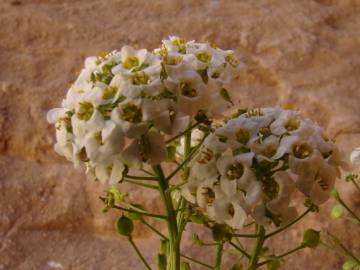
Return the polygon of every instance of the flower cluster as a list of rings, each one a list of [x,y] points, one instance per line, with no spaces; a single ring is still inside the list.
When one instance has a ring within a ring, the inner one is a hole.
[[[187,128],[192,117],[201,112],[213,117],[219,116],[232,103],[225,86],[237,76],[240,67],[239,63],[234,57],[232,51],[225,51],[205,43],[187,42],[175,36],[168,40],[164,40],[161,47],[152,52],[143,49],[137,50],[125,45],[121,50],[97,57],[90,57],[85,60],[85,65],[74,84],[70,87],[61,107],[48,112],[48,121],[56,125],[56,139],[55,150],[77,165],[84,161],[90,173],[103,182],[116,182],[120,180],[125,166],[139,166],[144,162],[151,165],[158,164],[166,158],[166,151],[164,136],[177,134]]]
[[[246,220],[250,215],[259,224],[273,223],[277,225],[288,223],[296,217],[297,211],[292,203],[293,191],[298,190],[317,205],[324,203],[329,197],[342,162],[339,152],[334,143],[325,137],[322,129],[312,121],[302,118],[298,112],[276,108],[264,108],[239,112],[236,116],[206,138],[202,146],[190,165],[191,173],[188,182],[182,188],[182,195],[190,202],[199,206],[210,218],[219,223],[225,223],[234,228],[241,228]]]

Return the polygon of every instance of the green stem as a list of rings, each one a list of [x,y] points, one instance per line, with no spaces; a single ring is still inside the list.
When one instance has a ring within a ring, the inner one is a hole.
[[[258,235],[251,258],[250,259],[248,270],[253,270],[257,269],[258,259],[259,261],[259,256],[265,240],[265,230],[263,226],[261,225],[257,225],[256,228],[257,226],[256,230]]]
[[[126,178],[136,180],[146,180],[153,181],[157,181],[157,178],[156,177],[152,177],[138,176],[129,175],[125,175],[124,178]]]
[[[168,238],[153,226],[149,223],[143,219],[141,219],[141,222],[151,230],[162,238],[162,239],[167,240],[168,240]]]
[[[351,179],[351,181],[354,185],[358,191],[359,193],[360,191],[360,187],[358,183],[353,179]]]
[[[151,268],[149,264],[148,264],[146,260],[143,256],[138,248],[134,242],[131,237],[129,237],[129,241],[133,247],[139,257],[144,264],[147,269],[151,270]]]
[[[351,215],[352,216],[360,223],[360,219],[350,208],[341,198],[339,194],[338,193],[336,197],[335,195],[335,199],[348,211]]]
[[[284,258],[285,257],[293,253],[306,247],[307,246],[301,245],[297,247],[284,253],[280,255],[274,256],[275,257],[278,259]],[[258,264],[257,267],[259,267],[268,263],[269,262],[273,261],[271,260],[267,260],[265,261],[264,261]]]
[[[183,134],[185,135],[184,152],[183,161],[187,160],[191,155],[191,132],[194,125],[192,126],[191,127],[191,123],[189,123],[190,128],[189,126],[188,131]],[[185,215],[185,211],[179,211],[177,215],[177,221],[179,225],[178,227],[179,239],[181,241],[181,237],[186,225]],[[189,167],[185,165],[183,168],[183,182],[185,182],[186,183],[189,176],[190,171]],[[187,203],[185,199],[181,197],[179,202],[178,209],[182,209],[187,207]],[[198,124],[196,122],[195,126]]]
[[[218,242],[216,246],[216,253],[214,266],[214,270],[221,270],[221,263],[223,251],[223,244],[222,242]]]
[[[176,217],[176,213],[175,213],[170,193],[167,192],[168,187],[168,183],[164,175],[161,165],[157,165],[152,167],[156,176],[157,176],[161,198],[165,206],[167,214],[167,222],[169,234],[170,254],[169,253],[168,268],[170,270],[180,270],[180,252],[178,234],[178,229]]]
[[[151,172],[143,168],[140,168],[140,170],[149,175],[152,177],[155,177]]]
[[[191,257],[187,256],[183,254],[181,254],[181,258],[182,257],[188,260],[203,266],[210,269],[214,269],[213,268],[212,266],[202,262],[198,260]]]
[[[166,179],[169,180],[179,172],[184,167],[185,167],[192,157],[197,151],[201,146],[206,137],[205,135],[204,137],[201,141],[190,153],[175,170],[171,173],[170,174]]]
[[[233,234],[232,236],[236,237],[245,238],[256,238],[260,235],[254,234]]]
[[[359,264],[360,264],[360,260],[349,250],[346,248],[336,236],[328,232],[328,233],[332,240],[335,244],[335,251],[336,250],[343,255],[348,258],[352,258],[353,260]],[[326,243],[322,242],[320,242],[324,245],[333,250],[334,250],[334,248],[328,246]],[[340,251],[336,248],[339,247],[340,247]]]
[[[182,132],[166,141],[166,144],[170,143],[186,134],[188,134],[190,132],[191,135],[191,130],[196,127],[201,123],[198,122],[194,124],[189,126],[189,128],[188,128]]]
[[[136,181],[128,179],[123,179],[124,182],[127,182],[132,184],[141,186],[153,189],[158,190],[158,187],[154,185],[144,183],[134,180]]]
[[[286,225],[266,235],[265,238],[266,239],[273,236],[274,235],[278,234],[279,233],[288,228],[299,221],[300,220],[306,215],[310,212],[311,212],[311,210],[309,207],[305,212],[293,221]]]
[[[117,205],[113,205],[112,208],[124,211],[131,213],[133,213],[145,216],[152,217],[160,219],[167,219],[167,216],[156,214],[151,213],[144,211],[138,211],[122,207]],[[100,197],[100,198],[103,202],[105,199],[106,198]]]
[[[247,258],[249,259],[251,258],[250,254],[248,254],[245,250],[241,248],[237,245],[232,242],[229,242],[229,244],[235,248],[237,250],[243,255]]]

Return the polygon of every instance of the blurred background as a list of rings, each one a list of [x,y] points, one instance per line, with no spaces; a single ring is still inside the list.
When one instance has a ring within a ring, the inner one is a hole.
[[[144,269],[127,242],[115,233],[113,222],[119,213],[112,212],[104,214],[98,196],[103,194],[104,187],[87,179],[83,170],[75,170],[72,165],[53,151],[55,129],[46,122],[46,112],[51,108],[58,106],[83,64],[84,58],[127,45],[151,50],[157,47],[162,39],[170,35],[201,41],[211,41],[225,49],[233,49],[248,68],[233,85],[232,92],[239,107],[281,105],[300,110],[305,115],[317,121],[348,155],[351,149],[360,144],[360,0],[354,0],[210,0],[195,1],[103,0],[0,0],[0,270],[88,269]],[[360,229],[344,220],[330,222],[329,213],[334,201],[330,200],[322,207],[320,215],[312,215],[292,229],[271,241],[270,250],[279,253],[295,246],[301,241],[303,229],[311,227],[336,233],[356,254],[360,254]],[[343,259],[323,246],[313,251],[306,249],[289,258],[282,269],[294,270],[301,269],[341,269]],[[157,240],[145,227],[137,226],[135,240],[148,259],[152,261],[157,249]],[[360,211],[360,198],[353,188],[342,179],[336,182],[345,199],[356,211]],[[187,233],[183,251],[208,263],[213,255],[211,250],[200,248],[193,244]],[[153,194],[138,188],[131,191],[131,197],[145,203],[147,209],[157,211],[160,205]],[[229,269],[229,264],[225,261],[222,269]],[[189,231],[198,229],[190,227]]]

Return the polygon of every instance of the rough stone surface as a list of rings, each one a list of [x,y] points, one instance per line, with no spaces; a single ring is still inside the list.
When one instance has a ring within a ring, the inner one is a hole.
[[[353,147],[360,145],[360,0],[304,0],[300,1],[278,0],[179,1],[117,0],[0,0],[0,244],[0,269],[38,270],[53,269],[143,269],[127,242],[114,234],[113,223],[116,213],[103,214],[97,197],[102,194],[103,187],[86,179],[83,171],[73,169],[72,165],[54,153],[52,146],[54,142],[54,130],[45,120],[47,110],[58,105],[87,55],[97,55],[104,50],[109,51],[127,44],[140,48],[155,48],[161,39],[171,34],[202,41],[210,40],[224,48],[233,48],[250,67],[233,85],[238,104],[243,107],[274,105],[292,106],[320,123],[348,154]],[[295,246],[301,239],[301,230],[311,226],[321,230],[335,232],[355,253],[360,254],[360,229],[346,221],[330,222],[328,216],[332,201],[323,206],[320,215],[309,216],[305,221],[271,242],[271,249],[281,252]],[[342,259],[326,248],[320,247],[314,251],[305,250],[287,260],[282,269],[341,269]],[[157,242],[144,227],[138,226],[136,241],[149,259],[155,255]],[[360,213],[360,197],[343,180],[337,183],[348,202]],[[192,244],[188,233],[183,250],[204,261],[212,259],[212,251],[202,250]],[[149,209],[158,211],[160,205],[153,194],[137,189],[131,189],[134,197],[146,203]]]

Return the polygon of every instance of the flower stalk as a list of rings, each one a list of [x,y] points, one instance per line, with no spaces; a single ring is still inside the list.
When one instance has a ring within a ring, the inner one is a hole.
[[[249,264],[248,270],[253,270],[257,269],[257,266],[259,258],[261,251],[262,248],[266,238],[265,237],[265,228],[261,225],[257,225],[256,228],[256,232],[258,235],[254,249],[250,259]]]
[[[168,260],[168,270],[180,270],[180,249],[179,245],[180,243],[178,237],[178,229],[175,210],[174,209],[171,196],[167,191],[168,187],[169,189],[168,183],[164,175],[161,165],[157,165],[153,167],[154,172],[158,179],[160,195],[165,207],[167,215],[167,222],[169,234],[169,244],[170,244]]]

